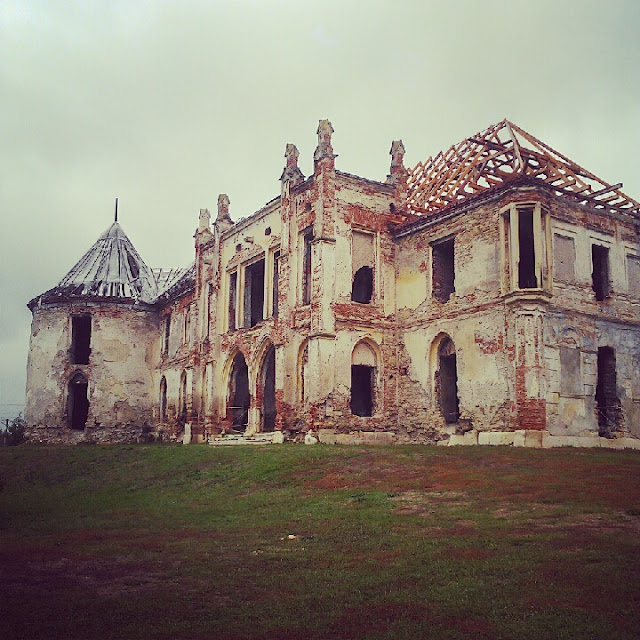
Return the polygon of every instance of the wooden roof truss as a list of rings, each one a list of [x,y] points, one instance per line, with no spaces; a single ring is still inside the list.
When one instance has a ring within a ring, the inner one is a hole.
[[[431,215],[490,189],[521,178],[527,178],[539,180],[550,186],[559,194],[569,194],[581,203],[588,203],[597,208],[640,217],[640,204],[620,191],[621,183],[611,185],[601,180],[569,159],[507,120],[503,121],[463,141],[417,165],[408,174],[408,203],[410,212],[420,215]]]

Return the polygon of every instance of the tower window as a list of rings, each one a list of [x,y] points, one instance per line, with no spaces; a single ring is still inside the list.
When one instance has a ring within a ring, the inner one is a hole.
[[[91,333],[91,316],[87,315],[79,315],[77,316],[72,316],[72,334],[70,352],[70,359],[73,364],[89,364]]]

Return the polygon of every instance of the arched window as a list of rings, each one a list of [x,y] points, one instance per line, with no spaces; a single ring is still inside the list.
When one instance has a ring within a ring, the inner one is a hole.
[[[351,394],[350,407],[353,414],[362,417],[369,417],[373,415],[375,404],[376,366],[376,354],[372,347],[365,342],[359,342],[355,347],[352,353],[351,374]]]
[[[89,410],[88,391],[88,381],[82,372],[76,372],[70,380],[68,386],[68,419],[70,428],[81,431],[85,429]]]
[[[165,376],[162,376],[160,384],[160,421],[164,423],[167,421],[167,384]]]

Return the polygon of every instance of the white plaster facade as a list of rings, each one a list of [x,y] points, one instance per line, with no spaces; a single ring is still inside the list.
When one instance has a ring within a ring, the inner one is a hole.
[[[287,144],[280,194],[250,217],[233,224],[228,196],[221,195],[213,224],[207,209],[200,210],[193,267],[169,274],[148,269],[119,228],[109,230],[57,287],[30,302],[33,320],[28,370],[26,417],[30,438],[45,441],[107,441],[181,437],[186,430],[196,443],[220,433],[276,431],[298,439],[311,430],[326,442],[368,441],[525,444],[612,443],[634,446],[640,436],[640,289],[640,215],[637,204],[628,198],[619,208],[598,200],[598,191],[586,203],[550,183],[522,174],[429,211],[415,205],[416,184],[403,165],[404,146],[394,141],[390,173],[385,182],[369,180],[336,170],[329,121],[320,121],[313,174],[305,179],[297,165],[298,149]],[[89,364],[73,364],[73,316],[91,316]],[[69,400],[72,379],[79,371],[87,382],[88,415],[82,426],[72,423]],[[108,245],[124,253],[129,269],[93,268]]]

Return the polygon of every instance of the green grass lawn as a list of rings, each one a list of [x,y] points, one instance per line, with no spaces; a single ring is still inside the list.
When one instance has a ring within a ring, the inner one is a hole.
[[[139,445],[133,446],[19,447],[0,450],[0,639],[262,639],[266,640],[386,638],[638,639],[640,628],[640,454],[636,452],[564,449],[540,450],[494,447],[346,447],[306,446],[233,447]]]

